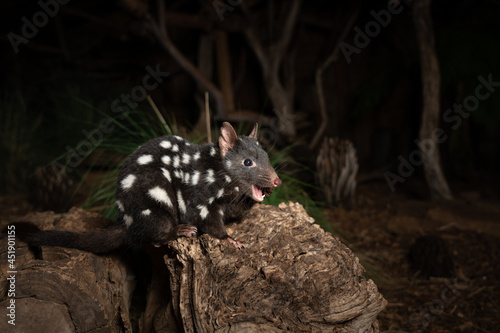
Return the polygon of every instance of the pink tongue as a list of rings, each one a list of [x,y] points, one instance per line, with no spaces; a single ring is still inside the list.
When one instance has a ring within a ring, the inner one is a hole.
[[[263,200],[262,191],[261,189],[254,185],[252,185],[252,191],[253,199],[256,201],[261,202]]]

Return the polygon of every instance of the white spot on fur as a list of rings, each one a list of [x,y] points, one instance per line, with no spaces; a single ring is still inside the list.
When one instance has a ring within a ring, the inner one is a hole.
[[[239,187],[237,186],[234,188],[236,192],[239,192]]]
[[[191,181],[191,185],[197,185],[199,180],[200,173],[199,171],[195,171],[192,176]]]
[[[124,211],[124,207],[122,202],[118,200],[117,199],[116,203],[118,210],[122,212]]]
[[[173,161],[173,167],[175,168],[179,168],[180,164],[180,160],[179,156],[174,156]]]
[[[165,141],[161,141],[160,145],[162,148],[169,149],[172,147],[172,143],[170,141],[164,140]]]
[[[143,210],[141,213],[143,214],[141,215],[148,216],[151,214],[151,210],[149,209],[145,209],[147,210]]]
[[[171,176],[169,170],[165,169],[166,168],[161,168],[163,174],[165,178],[167,178],[169,182],[172,182]]]
[[[174,173],[174,175],[176,178],[183,179],[184,175],[184,172],[181,170],[175,170]]]
[[[211,147],[210,154],[210,156],[215,156],[216,152],[215,148],[213,147]]]
[[[128,176],[121,181],[121,185],[123,189],[130,189],[135,181],[137,177],[135,175],[131,174],[128,175]]]
[[[214,172],[212,169],[208,169],[207,171],[207,175],[206,175],[205,179],[209,184],[215,182],[214,173]]]
[[[176,144],[175,143],[172,147],[172,151],[174,152],[178,152],[179,150],[179,146]]]
[[[224,216],[224,212],[221,208],[219,211],[219,214],[222,216]]]
[[[187,164],[190,163],[191,156],[188,154],[184,153],[182,156],[182,162],[183,164]]]
[[[164,164],[169,165],[170,165],[171,161],[171,157],[166,155],[162,157],[161,160]]]
[[[183,181],[185,184],[189,184],[190,180],[190,175],[187,171],[184,175],[184,177]]]
[[[149,190],[148,193],[151,197],[157,201],[165,204],[172,208],[173,208],[173,205],[166,191],[158,186]]]
[[[125,225],[127,228],[132,224],[133,220],[133,218],[132,217],[128,215],[124,215],[123,218],[123,222],[124,220]]]
[[[224,192],[224,189],[220,189],[217,194],[217,198],[221,198]]]
[[[200,157],[201,156],[199,151],[197,152],[193,155],[193,160],[197,161]]]
[[[151,155],[141,155],[137,160],[138,164],[143,165],[145,165],[153,161],[153,156]]]
[[[198,205],[197,207],[200,211],[200,216],[202,219],[206,219],[206,218],[208,214],[208,210],[206,206],[202,205]]]
[[[177,197],[178,205],[180,210],[184,215],[186,212],[186,206],[180,190],[178,190],[177,193]]]
[[[212,204],[215,199],[214,197],[210,197],[208,201],[208,204]]]
[[[229,160],[228,159],[225,163],[227,168],[230,168],[232,164],[233,163]]]
[[[180,141],[183,141],[184,139],[182,137],[175,135],[173,137]]]
[[[225,175],[225,180],[228,184],[229,183],[231,182],[231,178],[227,175]]]

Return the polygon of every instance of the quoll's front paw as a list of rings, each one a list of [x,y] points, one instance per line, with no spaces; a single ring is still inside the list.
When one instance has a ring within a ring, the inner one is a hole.
[[[162,235],[160,234],[161,237],[158,238],[156,242],[152,242],[155,247],[159,247],[168,243],[168,242],[178,238],[182,236],[183,237],[190,237],[196,234],[198,229],[194,226],[189,225],[185,224],[181,224],[176,227],[168,232],[167,234]]]
[[[226,240],[234,245],[237,249],[241,249],[241,248],[245,247],[245,244],[242,243],[231,238],[232,237],[227,237]]]
[[[190,237],[197,234],[197,228],[194,226],[183,224],[182,224],[178,226],[177,227],[176,229],[177,237],[183,236],[186,237]]]

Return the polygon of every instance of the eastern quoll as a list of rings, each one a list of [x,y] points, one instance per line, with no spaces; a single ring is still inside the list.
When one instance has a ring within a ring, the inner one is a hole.
[[[229,240],[237,249],[245,246],[227,234],[224,224],[228,221],[239,217],[255,203],[270,195],[273,189],[282,183],[269,161],[267,153],[262,149],[257,140],[257,123],[249,136],[238,136],[232,126],[225,121],[222,126],[218,143],[196,145],[178,136],[165,136],[150,140],[140,147],[125,160],[119,171],[116,187],[116,203],[119,214],[117,226],[104,230],[84,234],[62,231],[49,231],[31,234],[24,238],[31,245],[50,245],[76,248],[96,253],[105,253],[123,246],[134,246],[148,244],[159,246],[181,236],[190,237],[198,232],[206,233],[216,238]]]

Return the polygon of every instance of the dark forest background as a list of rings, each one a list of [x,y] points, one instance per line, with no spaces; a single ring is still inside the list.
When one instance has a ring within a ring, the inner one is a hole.
[[[260,138],[284,183],[263,203],[272,204],[290,200],[300,202],[322,227],[338,236],[352,249],[388,301],[388,308],[378,316],[383,331],[495,332],[498,327],[499,291],[500,151],[500,0],[403,0],[377,1],[223,0],[177,1],[109,0],[0,1],[0,226],[17,221],[28,212],[44,210],[63,212],[75,204],[114,217],[114,184],[118,166],[128,154],[151,137],[175,133],[198,143],[207,142],[206,93],[209,99],[211,138],[216,139],[222,121],[230,121],[240,134],[248,134],[256,121],[260,123]],[[350,159],[352,197],[345,202],[329,199],[318,180],[329,173],[318,170],[317,161],[325,137],[351,141],[356,153]],[[424,169],[418,157],[423,125],[440,131],[434,170],[442,170],[443,178]],[[438,303],[450,284],[457,296],[451,303]],[[439,70],[423,65],[436,54]],[[435,120],[423,122],[424,111],[432,111]],[[438,106],[430,110],[429,95]]]
[[[224,117],[237,123],[241,120],[261,121],[269,140],[280,148],[295,142],[305,143],[295,157],[312,166],[320,144],[310,145],[320,126],[326,126],[322,135],[352,140],[357,151],[361,172],[377,170],[382,179],[384,171],[397,169],[399,155],[405,157],[416,148],[422,108],[420,65],[410,2],[362,1],[309,1],[301,3],[277,75],[290,99],[289,111],[296,133],[283,133],[278,112],[266,88],[261,64],[244,31],[251,29],[270,60],[284,35],[292,1],[167,1],[164,8],[166,29],[169,40],[187,61],[206,74],[206,78],[227,97],[227,83],[231,86],[230,116]],[[123,94],[129,94],[147,75],[147,66],[170,74],[154,89],[147,91],[165,118],[176,124],[181,134],[191,132],[203,117],[205,88],[169,54],[149,23],[159,24],[157,3],[142,1],[66,1],[53,6],[53,1],[3,1],[1,5],[2,52],[1,71],[2,155],[9,158],[3,165],[4,175],[13,174],[4,183],[15,188],[20,170],[49,162],[68,153],[67,146],[74,148],[85,138],[81,130],[90,132],[105,114],[113,115],[112,102]],[[432,17],[441,76],[440,95],[441,114],[474,93],[480,76],[499,81],[500,43],[498,24],[499,4],[495,1],[432,1]],[[500,94],[494,91],[467,120],[446,123],[441,116],[440,126],[449,138],[439,146],[445,176],[449,179],[471,180],[484,173],[497,173],[500,161],[499,131],[500,117]],[[317,69],[337,48],[336,56],[322,74],[327,120],[321,118],[315,78]],[[377,25],[374,13],[388,12],[388,5],[398,9],[398,13],[390,14],[387,26]],[[225,120],[211,94],[212,119]],[[371,28],[373,37],[356,42],[357,31]],[[154,116],[149,102],[140,100],[137,109]],[[36,33],[23,25],[39,23]],[[226,39],[226,51],[220,41]]]

